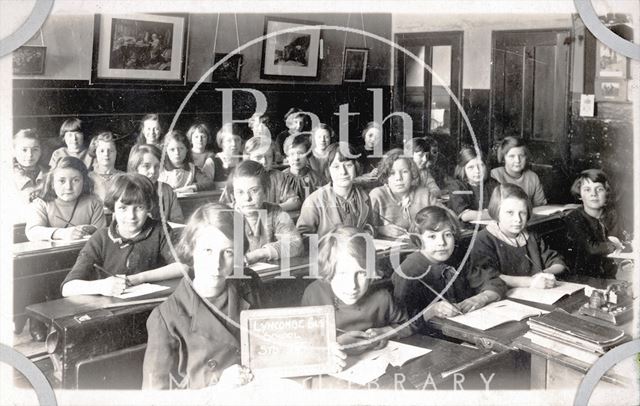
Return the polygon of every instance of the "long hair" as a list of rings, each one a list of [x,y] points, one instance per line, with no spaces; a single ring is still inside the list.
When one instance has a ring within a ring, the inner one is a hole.
[[[454,177],[464,182],[469,183],[466,175],[465,167],[469,161],[479,158],[482,160],[482,157],[478,154],[477,154],[476,150],[470,147],[463,147],[458,154],[458,158],[456,167],[454,171]],[[485,171],[483,179],[485,182],[489,176],[489,172],[485,165]]]
[[[388,152],[379,163],[378,168],[378,178],[379,182],[384,184],[388,183],[389,178],[391,175],[392,168],[394,163],[399,160],[404,160],[408,163],[411,174],[411,190],[415,190],[420,185],[421,179],[419,170],[413,159],[404,157],[404,150],[397,148]]]

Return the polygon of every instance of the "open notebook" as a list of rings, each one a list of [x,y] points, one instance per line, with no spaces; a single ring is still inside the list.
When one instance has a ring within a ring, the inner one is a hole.
[[[477,310],[461,315],[447,318],[464,325],[481,330],[485,330],[511,321],[520,321],[531,316],[539,316],[548,312],[534,307],[525,305],[509,300],[504,300],[495,302]]]
[[[562,282],[558,281],[556,287],[549,289],[525,288],[514,288],[508,291],[506,297],[513,299],[519,299],[537,303],[541,303],[550,305],[556,302],[563,297],[570,295],[585,288],[588,285],[566,282]]]

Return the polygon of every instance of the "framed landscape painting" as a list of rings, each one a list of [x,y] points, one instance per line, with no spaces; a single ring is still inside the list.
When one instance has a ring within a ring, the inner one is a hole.
[[[120,15],[103,15],[97,14],[94,21],[93,55],[92,62],[92,82],[106,82],[135,80],[150,82],[163,81],[184,83],[185,75],[188,23],[187,15],[162,15],[142,14]]]

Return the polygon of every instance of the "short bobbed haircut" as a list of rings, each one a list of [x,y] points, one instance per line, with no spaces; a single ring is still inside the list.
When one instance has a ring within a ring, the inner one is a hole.
[[[529,159],[530,155],[529,151],[523,139],[518,137],[508,136],[501,141],[499,148],[497,152],[497,158],[499,163],[504,163],[504,158],[508,151],[514,148],[523,147],[527,161]],[[529,163],[527,162],[527,167]]]
[[[140,174],[128,173],[117,175],[110,184],[106,193],[104,204],[106,208],[113,212],[116,201],[121,200],[124,205],[142,205],[150,211],[154,208],[155,202],[155,194],[152,182],[146,177]]]
[[[223,141],[225,136],[230,135],[238,138],[241,143],[242,140],[240,127],[236,124],[230,123],[225,123],[216,134],[216,143],[219,148],[222,149]]]
[[[151,154],[159,160],[160,162],[161,158],[161,152],[159,148],[154,145],[146,144],[142,144],[138,145],[134,145],[130,153],[127,165],[127,172],[132,173],[137,173],[139,167],[143,160],[145,154]]]
[[[495,187],[491,196],[488,207],[488,213],[493,220],[498,221],[500,208],[503,201],[508,198],[514,198],[522,200],[526,203],[527,213],[527,221],[531,218],[532,210],[532,206],[528,196],[523,189],[516,185],[508,183],[504,183]]]
[[[83,132],[82,127],[82,121],[77,118],[71,118],[66,120],[62,124],[60,128],[59,134],[60,138],[64,139],[66,132]]]
[[[184,133],[177,130],[172,130],[165,135],[164,140],[164,144],[165,150],[171,140],[184,144],[186,149],[186,153],[184,163],[192,163],[193,161],[191,153],[191,143]],[[167,170],[172,170],[176,169],[176,168],[168,157],[165,157],[164,164],[164,168]]]
[[[209,128],[206,124],[202,123],[198,123],[193,125],[188,129],[186,135],[190,142],[193,142],[193,134],[196,132],[200,132],[204,134],[207,138],[206,144],[208,144],[211,140],[211,132]]]
[[[581,172],[573,183],[570,190],[572,194],[576,199],[580,200],[581,196],[580,190],[583,184],[587,179],[594,183],[600,183],[604,186],[607,193],[607,204],[610,200],[609,195],[611,192],[611,186],[609,182],[608,178],[604,171],[597,169],[588,169]]]
[[[111,143],[116,147],[115,137],[111,132],[105,131],[107,132],[100,132],[97,136],[93,137],[91,141],[88,149],[88,153],[92,158],[96,158],[96,150],[99,142]],[[117,155],[117,148],[116,153]]]
[[[40,144],[40,138],[39,134],[36,129],[32,129],[28,128],[30,129],[21,129],[16,133],[13,135],[12,140],[14,141],[21,138],[34,140],[38,141],[38,144]]]
[[[348,143],[342,142],[338,142],[332,144],[327,147],[327,163],[324,175],[326,179],[331,179],[330,170],[330,166],[337,157],[338,162],[352,161],[355,165],[356,173],[356,177],[361,175],[362,171],[361,165],[358,160],[359,155],[355,148]],[[346,157],[342,152],[343,150],[348,151],[350,155],[356,157]]]
[[[412,153],[423,152],[429,153],[430,151],[430,146],[428,142],[423,138],[414,138],[409,141],[410,149]]]
[[[378,179],[380,183],[387,184],[392,170],[393,164],[399,160],[403,160],[407,162],[409,166],[411,174],[411,190],[415,190],[420,184],[421,179],[419,170],[413,159],[405,157],[403,149],[398,148],[388,151],[378,165]]]
[[[283,151],[287,156],[289,150],[294,147],[303,146],[304,152],[309,153],[312,146],[312,142],[310,138],[309,133],[300,133],[292,137],[288,137],[283,144]]]
[[[268,172],[263,165],[258,162],[250,160],[244,160],[237,165],[234,171],[232,176],[233,180],[238,178],[243,177],[257,178],[262,188],[265,193],[269,190],[270,186],[270,177]]]
[[[140,122],[139,127],[139,132],[136,143],[139,144],[146,144],[146,139],[144,136],[143,131],[145,122],[150,121],[156,121],[160,129],[158,133],[162,134],[163,128],[162,122],[159,115],[154,113],[150,113],[143,116]],[[159,140],[162,141],[162,139]]]
[[[246,141],[243,153],[246,160],[250,154],[255,153],[261,153],[265,155],[271,154],[271,155],[275,160],[275,150],[273,141],[269,138],[264,137],[260,136],[255,136]]]
[[[212,226],[220,230],[225,237],[234,242],[234,210],[220,203],[208,203],[196,209],[189,219],[181,235],[177,248],[178,259],[189,266],[193,266],[193,252],[199,231],[204,227]],[[249,247],[249,243],[243,229],[242,231],[243,245],[244,251],[242,255],[246,253]]]
[[[342,251],[354,258],[362,269],[366,269],[366,256],[367,248],[366,239],[369,235],[363,230],[355,227],[347,226],[337,226],[319,240],[318,251],[318,271],[319,275],[322,279],[330,282],[333,278],[336,272],[337,258],[339,252]]]
[[[73,169],[79,172],[83,179],[83,188],[80,196],[93,193],[93,182],[88,175],[88,170],[83,161],[75,157],[70,156],[66,156],[60,159],[59,159],[55,166],[48,172],[42,192],[40,197],[45,201],[52,201],[57,197],[53,187],[55,172],[60,169]]]
[[[311,134],[314,139],[316,131],[323,130],[328,132],[329,134],[330,143],[331,143],[335,142],[336,136],[335,132],[332,127],[324,123],[321,123],[317,125],[311,130]]]
[[[481,155],[478,154],[474,148],[468,147],[463,147],[460,151],[458,155],[457,164],[454,173],[454,177],[464,182],[468,182],[465,170],[465,166],[472,160],[478,158],[482,159]],[[485,167],[485,172],[483,180],[486,181],[489,176],[489,172]]]
[[[419,211],[416,215],[414,228],[417,233],[422,234],[427,231],[438,232],[449,227],[456,237],[458,236],[460,228],[459,220],[449,211],[441,207],[435,206],[427,206]]]

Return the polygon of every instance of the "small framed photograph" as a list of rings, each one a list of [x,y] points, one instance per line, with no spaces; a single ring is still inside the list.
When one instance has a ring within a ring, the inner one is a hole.
[[[604,44],[598,41],[597,46],[597,72],[596,77],[617,78],[626,79],[627,75],[627,59]]]
[[[243,58],[242,54],[234,54],[228,59],[214,70],[212,74],[212,82],[238,82],[240,81]],[[228,54],[226,53],[215,53],[214,58],[214,64],[216,64]]]
[[[44,74],[45,70],[46,46],[21,46],[13,52],[13,75],[39,75]]]
[[[596,101],[627,101],[627,82],[625,79],[609,78],[596,78],[595,85],[595,97]]]
[[[288,29],[300,29],[299,31],[287,32],[272,36],[263,41],[261,72],[261,79],[317,79],[319,72],[319,63],[321,30],[312,26],[320,23],[266,16],[264,34],[266,35]]]
[[[93,54],[92,63],[92,82],[107,82],[136,80],[153,83],[158,81],[185,82],[186,51],[188,46],[188,16],[182,15],[126,14],[122,15],[103,15],[97,14],[94,20]]]
[[[366,79],[366,75],[369,49],[363,48],[346,48],[344,53],[343,66],[343,82],[358,82],[363,83]]]

